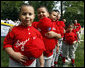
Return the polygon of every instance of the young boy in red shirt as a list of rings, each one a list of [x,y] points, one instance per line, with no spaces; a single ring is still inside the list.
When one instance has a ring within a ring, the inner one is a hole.
[[[57,31],[55,32],[61,34],[60,31],[59,27],[56,25],[56,22],[58,14],[58,10],[52,10],[50,13],[49,17],[54,25],[54,28],[55,26]],[[53,52],[53,56],[52,65],[52,67],[56,66],[54,64],[55,58],[56,60],[56,55],[58,52],[59,48],[58,39],[56,39],[56,46]]]
[[[53,54],[53,49],[55,48],[56,42],[56,37],[59,37],[57,38],[61,37],[61,35],[56,33],[56,28],[54,24],[54,22],[53,24],[49,18],[48,19],[49,14],[46,8],[44,7],[40,7],[38,10],[38,18],[41,19],[37,22],[33,22],[32,26],[33,26],[37,29],[39,30],[43,37],[43,40],[45,45],[46,51],[44,51],[45,65],[45,67],[51,67],[51,65]],[[37,66],[40,66],[38,62],[37,60]]]
[[[44,52],[45,66],[46,67],[51,67],[51,65],[53,54],[53,49],[55,48],[56,42],[56,38],[60,38],[62,36],[60,34],[56,33],[56,26],[55,28],[52,22],[48,17],[49,17],[49,14],[46,8],[47,7],[41,7],[39,8],[38,9],[38,18],[40,19],[39,22],[35,22],[34,21],[33,26],[35,26],[35,28],[37,28],[41,33],[43,37],[43,40],[45,45],[46,51]]]
[[[7,35],[4,40],[4,45],[3,47],[5,51],[9,54],[10,58],[9,63],[9,67],[36,67],[36,58],[39,58],[40,60],[40,66],[43,67],[44,67],[43,51],[45,50],[44,44],[42,38],[41,34],[33,27],[32,28],[32,23],[34,19],[35,15],[34,14],[34,8],[32,6],[28,5],[22,5],[20,10],[20,14],[19,16],[21,17],[19,17],[21,21],[21,24],[18,26],[14,26],[16,27],[12,28],[12,32],[11,30]]]
[[[81,31],[81,27],[80,23],[77,22],[77,20],[74,20],[74,27],[78,35],[78,41],[79,43],[81,38],[80,35]]]
[[[65,61],[68,54],[69,54],[70,57],[72,62],[72,65],[74,68],[75,64],[75,45],[77,41],[77,36],[73,31],[72,33],[73,27],[72,23],[69,23],[68,27],[67,25],[66,33],[64,35],[64,40],[63,38],[64,42],[64,43],[62,47],[62,51],[63,63],[63,67],[66,67],[66,65]]]
[[[58,66],[58,60],[59,56],[62,56],[61,52],[62,54],[62,44],[64,43],[62,43],[64,35],[65,29],[64,30],[65,25],[63,21],[58,21],[60,18],[60,14],[58,10],[54,12],[58,13],[56,17],[56,26],[58,26],[61,36],[60,40],[59,38],[58,40],[58,44],[56,45],[59,45],[59,50],[57,54],[56,53],[55,62],[54,63],[57,68]]]

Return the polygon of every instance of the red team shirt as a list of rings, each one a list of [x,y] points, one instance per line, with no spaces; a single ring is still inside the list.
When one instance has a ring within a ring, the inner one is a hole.
[[[41,33],[43,37],[43,40],[45,45],[46,51],[44,52],[44,56],[47,56],[48,57],[52,55],[53,53],[53,49],[54,49],[57,42],[58,41],[54,39],[56,38],[51,38],[51,39],[47,37],[46,36],[45,34],[50,31],[54,31],[55,32],[60,33],[58,27],[57,28],[56,23],[51,21],[52,20],[46,17],[43,18],[38,21],[40,22],[35,22],[34,21],[33,26],[38,29]]]
[[[81,29],[81,25],[78,23],[73,25],[77,27],[76,29],[76,33],[77,32]]]
[[[64,35],[64,40],[67,44],[72,45],[74,41],[77,41],[77,34],[76,36],[75,30],[71,32],[67,31],[66,32]]]
[[[39,58],[45,49],[41,34],[39,33],[40,32],[33,27],[31,26],[25,27],[20,25],[15,27],[11,30],[13,31],[10,31],[7,35],[4,40],[4,44],[3,48],[5,48],[9,47],[13,48],[14,51],[19,52],[28,57],[28,61],[27,59],[26,64],[24,61],[23,65],[30,65],[35,59],[35,58]],[[30,60],[30,58],[34,58],[33,59]],[[14,60],[12,57],[11,58]]]
[[[64,31],[65,25],[63,21],[58,21],[57,19],[56,24],[59,28],[61,35],[62,39],[64,36]]]

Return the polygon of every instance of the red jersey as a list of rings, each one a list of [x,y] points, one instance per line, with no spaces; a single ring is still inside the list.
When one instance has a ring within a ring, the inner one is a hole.
[[[65,25],[63,21],[58,21],[57,19],[56,23],[58,26],[62,26],[64,29]]]
[[[60,21],[61,26],[64,28],[65,28],[65,25],[63,21]]]
[[[81,27],[80,23],[74,24],[74,25],[76,28],[77,33],[81,28]]]
[[[47,56],[48,57],[52,55],[53,53],[53,49],[55,48],[56,42],[54,38],[48,38],[45,34],[50,31],[55,31],[56,33],[56,28],[54,24],[54,23],[51,22],[51,19],[50,19],[46,17],[45,17],[41,19],[40,18],[38,25],[37,23],[37,28],[41,33],[43,37],[43,40],[45,45],[46,51],[44,52],[44,56]]]
[[[36,58],[39,58],[45,49],[41,34],[38,32],[40,31],[38,31],[33,27],[31,26],[25,27],[21,25],[15,27],[11,30],[13,31],[10,31],[7,35],[4,40],[4,44],[3,48],[9,47],[14,48],[12,49],[16,52],[19,52],[24,55],[28,57],[28,61],[27,59],[26,62],[23,63],[23,65],[27,65],[27,66],[31,64]],[[29,58],[35,58],[33,59],[29,60],[31,59]],[[14,60],[12,57],[11,58]],[[17,61],[16,59],[15,61]]]
[[[78,36],[79,35],[75,32],[77,32],[76,29],[73,29],[72,32],[74,32],[76,36]],[[78,41],[78,37],[77,37],[77,41]]]
[[[77,37],[75,33],[73,32],[71,32],[67,31],[64,35],[64,40],[67,44],[72,45],[74,41],[77,41]]]
[[[65,25],[63,21],[56,21],[56,24],[59,28],[61,35],[62,39],[64,36],[64,29]]]

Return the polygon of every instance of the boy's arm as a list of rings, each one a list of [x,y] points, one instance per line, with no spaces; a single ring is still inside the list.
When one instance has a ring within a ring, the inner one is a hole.
[[[59,45],[58,42],[56,46],[57,46],[56,52],[58,53],[59,49]]]
[[[14,46],[12,44],[14,43],[13,39],[14,41],[14,35],[13,31],[12,31],[8,33],[4,40],[3,44],[3,48],[7,53],[7,54],[16,60],[21,63],[21,62],[25,62],[25,57],[23,55],[22,56],[20,52],[15,52],[12,47]]]
[[[44,67],[44,59],[43,54],[42,54],[39,59],[40,65],[40,67]]]
[[[73,44],[76,44],[77,42],[78,41],[74,41]]]
[[[48,31],[50,32],[46,33],[46,36],[49,38],[54,38],[54,37],[58,39],[59,38],[61,38],[61,35],[53,31]]]

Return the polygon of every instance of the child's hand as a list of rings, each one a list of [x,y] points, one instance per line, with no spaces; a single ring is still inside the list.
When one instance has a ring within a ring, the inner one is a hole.
[[[77,42],[80,43],[80,41]]]
[[[28,61],[28,58],[20,53],[21,52],[14,52],[14,54],[12,56],[13,58],[22,64],[22,62],[26,62],[27,59]]]
[[[66,33],[66,30],[64,28],[64,33]]]
[[[74,41],[73,44],[76,44],[76,41]]]
[[[46,32],[46,36],[49,38],[51,38],[55,37],[55,32],[51,31],[47,33]]]

